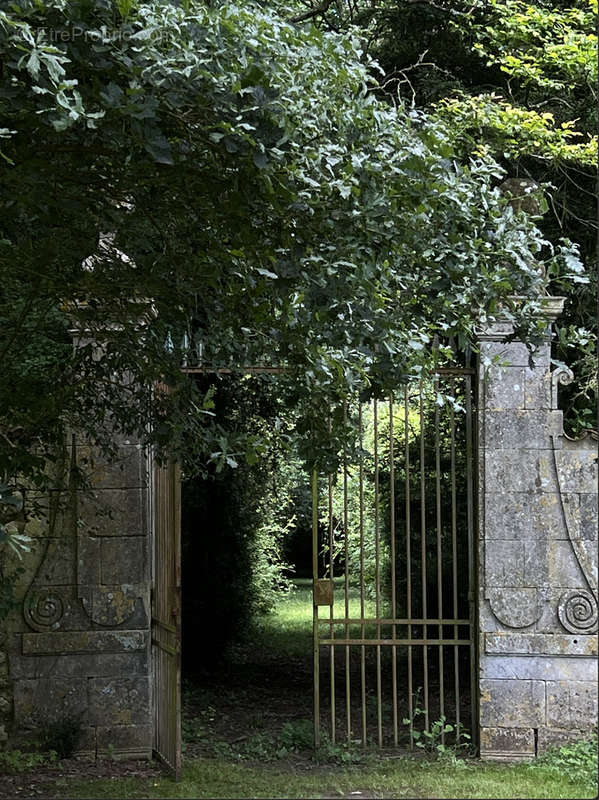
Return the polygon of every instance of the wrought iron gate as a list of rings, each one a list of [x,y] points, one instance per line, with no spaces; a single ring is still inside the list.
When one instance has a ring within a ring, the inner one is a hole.
[[[325,734],[332,740],[410,748],[429,740],[424,731],[436,733],[438,744],[476,743],[476,632],[474,521],[475,489],[472,369],[444,369],[433,381],[416,383],[384,403],[349,404],[347,413],[355,415],[360,433],[360,445],[352,458],[344,452],[342,468],[337,476],[313,475],[313,541],[314,731],[317,747]]]
[[[165,466],[154,466],[154,501],[153,505],[154,529],[152,614],[152,639],[154,755],[165,764],[178,781],[181,776],[181,625],[180,591],[181,583],[180,543],[181,529],[181,503],[179,466],[169,461]]]

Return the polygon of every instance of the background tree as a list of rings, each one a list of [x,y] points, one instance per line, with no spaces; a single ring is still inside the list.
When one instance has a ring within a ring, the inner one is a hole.
[[[589,267],[590,283],[566,289],[554,274],[548,291],[567,294],[566,310],[558,324],[558,338],[554,351],[555,358],[572,366],[577,380],[563,393],[567,427],[575,431],[597,425],[596,329],[597,261],[596,167],[597,157],[597,1],[591,0],[461,0],[457,2],[417,0],[375,3],[348,0],[340,3],[298,4],[314,23],[327,30],[355,30],[361,36],[367,56],[376,58],[384,71],[380,89],[389,99],[426,112],[446,122],[454,145],[463,158],[479,154],[491,154],[511,178],[523,178],[544,188],[547,209],[539,226],[551,242],[564,236],[580,245],[583,260]]]

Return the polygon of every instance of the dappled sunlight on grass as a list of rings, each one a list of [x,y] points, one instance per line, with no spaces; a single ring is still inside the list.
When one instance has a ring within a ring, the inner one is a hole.
[[[249,632],[253,639],[260,641],[264,654],[274,651],[280,654],[286,653],[290,656],[303,657],[312,652],[313,617],[312,594],[312,581],[308,579],[294,580],[294,588],[289,595],[281,599],[275,610],[256,621]],[[343,580],[335,578],[334,618],[345,617],[345,596]],[[359,587],[350,586],[348,608],[350,617],[359,619],[361,615],[361,603]],[[375,617],[375,603],[371,598],[365,598],[365,617]],[[330,606],[319,606],[319,620],[330,620]],[[321,626],[321,635],[324,639],[329,636],[330,626]],[[335,625],[335,636],[341,636],[344,631],[344,625]],[[374,625],[366,626],[366,630],[373,633]],[[352,627],[353,634],[357,635],[357,629]]]
[[[260,651],[254,650],[252,655],[267,659],[271,656],[300,658],[311,652],[312,626],[312,604],[311,581],[298,583],[289,595],[281,599],[276,607],[272,612],[257,619],[247,631],[248,639],[251,639]]]

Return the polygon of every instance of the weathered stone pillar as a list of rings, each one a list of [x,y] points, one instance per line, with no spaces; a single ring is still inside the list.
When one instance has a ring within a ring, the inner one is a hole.
[[[10,672],[7,681],[12,693],[13,737],[38,735],[57,723],[78,723],[81,729],[75,751],[84,756],[150,757],[152,745],[150,630],[151,542],[151,465],[147,450],[137,438],[127,438],[114,434],[116,455],[108,461],[94,443],[75,433],[68,439],[56,470],[56,488],[41,496],[29,491],[26,505],[40,510],[30,516],[24,531],[33,537],[33,547],[26,559],[16,599],[23,603],[10,617],[4,631]],[[77,470],[86,476],[90,488],[80,489],[72,478]]]
[[[505,341],[512,331],[510,324],[497,324],[481,335],[481,365],[479,376],[479,579],[480,741],[482,758],[503,759],[530,758],[550,746],[590,733],[597,720],[597,442],[593,435],[574,441],[563,434],[562,413],[557,407],[557,383],[571,380],[571,374],[559,367],[552,372],[550,358],[550,326],[562,309],[563,298],[546,298],[547,339],[534,354],[534,364],[529,364],[529,351],[523,343]],[[484,365],[484,357],[500,357],[504,365]]]
[[[68,458],[88,475],[93,489],[39,498],[40,504],[49,506],[47,513],[28,525],[27,532],[34,536],[34,547],[26,563],[22,612],[15,612],[10,621],[9,649],[10,675],[14,697],[14,734],[18,737],[30,733],[36,736],[54,723],[77,719],[82,728],[76,751],[84,756],[150,757],[152,740],[150,697],[150,582],[148,498],[149,485],[146,452],[138,442],[122,440],[117,457],[108,464],[89,443],[77,442],[68,447]]]

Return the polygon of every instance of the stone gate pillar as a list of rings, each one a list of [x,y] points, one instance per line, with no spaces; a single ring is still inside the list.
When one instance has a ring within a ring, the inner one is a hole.
[[[16,588],[17,606],[0,628],[0,643],[8,652],[8,659],[0,660],[0,686],[12,717],[11,739],[34,738],[60,724],[79,728],[76,751],[79,755],[148,758],[152,753],[150,593],[151,582],[152,472],[150,454],[139,439],[111,432],[115,448],[111,459],[104,456],[98,445],[74,431],[49,469],[55,477],[53,487],[41,494],[33,490],[25,491],[27,514],[23,521],[24,531],[32,537],[32,546],[23,563],[23,573]],[[75,346],[86,343],[87,332],[73,331]],[[84,490],[75,476],[85,475],[88,485]]]
[[[21,736],[37,736],[57,722],[77,721],[81,728],[75,751],[81,756],[150,757],[152,744],[152,727],[150,701],[150,568],[149,481],[147,455],[140,442],[120,439],[117,455],[108,463],[89,442],[72,440],[67,449],[67,462],[85,472],[92,486],[86,491],[56,490],[37,499],[43,511],[24,528],[33,539],[19,591],[23,602],[8,621],[8,648],[10,680],[13,694],[13,736],[18,743]]]
[[[550,369],[550,326],[563,308],[563,298],[546,298],[547,340],[534,352],[534,364],[529,363],[529,351],[522,342],[506,341],[512,331],[511,325],[498,323],[481,335],[478,436],[479,450],[479,712],[481,757],[495,759],[531,758],[551,746],[588,734],[597,722],[597,439],[592,433],[577,441],[564,436],[561,413],[557,406],[557,383],[570,381],[573,375],[562,368]],[[501,358],[501,364],[484,365],[484,356]]]

